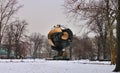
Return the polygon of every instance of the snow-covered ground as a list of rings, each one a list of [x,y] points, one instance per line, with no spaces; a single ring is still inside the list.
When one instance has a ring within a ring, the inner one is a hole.
[[[28,59],[24,60],[0,60],[0,73],[113,73],[112,70],[113,70],[115,66],[114,65],[110,65],[110,62],[103,62],[93,61],[83,60],[67,61],[59,61],[51,60],[47,60],[41,59],[43,60],[38,59],[34,60],[33,59],[29,60],[31,59]]]

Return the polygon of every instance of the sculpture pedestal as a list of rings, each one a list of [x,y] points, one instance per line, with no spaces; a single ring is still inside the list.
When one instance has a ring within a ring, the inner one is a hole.
[[[53,60],[70,60],[70,58],[68,58],[67,53],[66,51],[58,51],[58,55],[53,57]]]
[[[70,58],[65,58],[61,56],[56,56],[52,59],[55,60],[70,60]]]

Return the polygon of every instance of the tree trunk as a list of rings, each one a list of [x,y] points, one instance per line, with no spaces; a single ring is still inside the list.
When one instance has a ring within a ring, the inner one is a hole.
[[[33,57],[34,59],[37,58],[37,49],[39,48],[34,47]]]
[[[111,25],[110,34],[110,45],[111,57],[111,64],[115,65],[116,64],[116,60],[115,56],[116,56],[114,44],[113,37],[113,30]]]
[[[100,47],[101,49],[100,45],[100,41],[98,41],[99,40],[99,36],[97,39],[97,48],[98,46],[97,56],[97,60],[100,60]]]
[[[0,20],[0,44],[1,46],[2,35],[1,34],[2,30],[1,26],[2,28],[2,22]]]
[[[16,40],[15,44],[16,50],[15,48],[15,53],[16,59],[19,59],[20,57],[20,49],[19,42],[20,41]]]
[[[116,34],[117,44],[116,42],[117,53],[116,66],[114,70],[114,72],[120,72],[120,0],[118,0],[118,10],[117,21],[116,30]]]
[[[115,51],[113,37],[113,27],[109,16],[110,14],[109,1],[110,0],[106,0],[106,12],[107,16],[106,14],[107,20],[107,24],[109,28],[109,35],[110,39],[109,37],[110,42],[110,46],[111,56],[111,64],[115,64],[116,63],[115,59],[116,61],[115,55]]]
[[[11,31],[9,29],[10,32],[8,34],[8,46],[7,53],[8,51],[7,56],[7,58],[10,59],[11,49],[12,45],[11,44],[12,39],[10,38],[12,38],[11,35]],[[11,28],[10,27],[10,29],[11,29]]]
[[[7,53],[8,51],[7,55],[7,58],[10,59],[11,49],[11,44],[10,41],[8,46]]]
[[[108,60],[108,51],[109,53],[108,49],[107,44],[108,46],[107,39],[108,31],[107,33],[108,30],[107,25],[105,25],[105,29],[103,39],[103,47],[104,51],[103,49],[103,55],[105,60]]]

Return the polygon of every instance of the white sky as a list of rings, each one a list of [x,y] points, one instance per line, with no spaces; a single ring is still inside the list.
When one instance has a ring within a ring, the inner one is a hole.
[[[58,24],[67,25],[67,27],[69,27],[73,32],[74,33],[80,32],[79,31],[79,27],[75,27],[75,26],[70,24],[73,24],[68,22],[69,21],[66,17],[66,14],[64,14],[64,7],[62,5],[64,4],[64,0],[19,0],[19,3],[24,5],[18,12],[18,16],[22,19],[24,19],[29,23],[28,30],[30,33],[37,32],[38,32],[44,35],[47,35],[48,33],[54,25]]]

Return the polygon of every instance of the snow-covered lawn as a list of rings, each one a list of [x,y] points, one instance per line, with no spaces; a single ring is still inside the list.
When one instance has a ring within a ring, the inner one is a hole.
[[[103,62],[93,61],[83,60],[67,61],[56,61],[50,60],[50,61],[42,59],[44,60],[42,60],[38,59],[34,60],[27,59],[25,60],[0,60],[0,73],[113,73],[112,70],[113,70],[115,66],[114,65],[110,65],[110,62]]]

